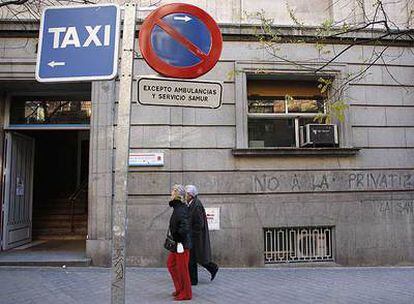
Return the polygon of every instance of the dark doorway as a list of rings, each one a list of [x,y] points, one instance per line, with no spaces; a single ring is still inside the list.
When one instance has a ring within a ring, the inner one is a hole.
[[[89,131],[62,131],[37,130],[23,132],[35,139],[35,152],[33,190],[33,228],[32,233],[33,239],[85,240],[87,235],[88,179],[89,153]]]

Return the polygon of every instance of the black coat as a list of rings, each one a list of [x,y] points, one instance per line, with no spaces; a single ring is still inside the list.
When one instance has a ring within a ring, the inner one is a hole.
[[[189,249],[191,248],[191,235],[189,218],[189,214],[187,206],[179,200],[174,200],[169,202],[170,207],[173,207],[173,212],[170,219],[169,226],[170,232],[174,240],[178,242],[182,243],[184,248]]]
[[[208,226],[206,214],[205,210],[201,202],[198,198],[195,198],[188,208],[189,208],[192,239],[192,250],[194,251],[197,258],[197,262],[200,264],[205,264],[211,262],[211,248],[210,243]]]

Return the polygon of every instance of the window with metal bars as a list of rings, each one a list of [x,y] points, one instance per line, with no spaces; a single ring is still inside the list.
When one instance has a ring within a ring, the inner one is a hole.
[[[269,264],[293,262],[309,262],[332,261],[334,260],[333,244],[334,236],[334,227],[326,226],[317,226],[313,227],[295,227],[273,228],[264,228],[264,263]]]

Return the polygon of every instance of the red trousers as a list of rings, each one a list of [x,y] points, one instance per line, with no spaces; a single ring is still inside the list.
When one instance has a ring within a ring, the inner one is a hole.
[[[176,253],[170,252],[168,256],[167,262],[167,266],[173,281],[176,293],[177,293],[176,300],[190,300],[192,297],[191,281],[190,278],[188,265],[189,263],[189,256],[190,254],[188,249],[185,249],[183,253]]]

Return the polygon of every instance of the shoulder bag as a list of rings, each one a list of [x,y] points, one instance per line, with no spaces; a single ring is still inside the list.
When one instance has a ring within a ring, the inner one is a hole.
[[[170,251],[171,252],[177,252],[177,242],[175,241],[174,240],[170,232],[170,230],[168,227],[167,235],[164,244],[164,248]]]

